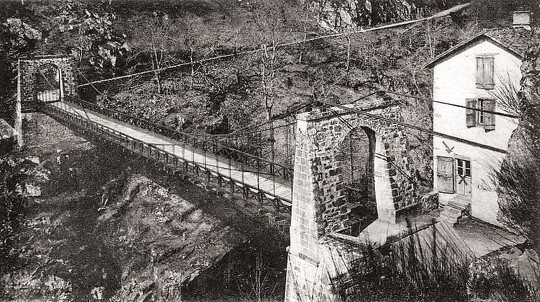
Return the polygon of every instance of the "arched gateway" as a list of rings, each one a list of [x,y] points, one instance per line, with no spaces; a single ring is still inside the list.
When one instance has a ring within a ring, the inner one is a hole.
[[[351,223],[350,207],[347,203],[347,189],[343,182],[346,177],[342,166],[345,159],[343,153],[343,142],[352,130],[361,129],[367,134],[368,139],[367,174],[373,187],[378,219],[375,223],[391,225],[395,223],[400,210],[419,203],[419,197],[416,188],[417,181],[410,175],[415,175],[409,161],[407,154],[407,139],[401,126],[372,117],[368,117],[346,110],[334,108],[326,111],[314,111],[298,115],[297,126],[293,189],[293,200],[286,296],[286,301],[297,301],[307,293],[315,293],[314,285],[320,283],[318,267],[321,262],[320,247],[328,235],[350,231]],[[372,116],[380,116],[394,121],[402,119],[399,113],[400,108],[394,104],[387,103],[375,108],[354,108],[368,113]]]
[[[74,96],[76,93],[76,88],[74,76],[74,69],[73,58],[59,55],[44,56],[19,59],[19,73],[20,97],[23,108],[37,102],[53,102],[62,100],[65,96]]]
[[[16,133],[17,146],[20,148],[23,144],[22,127],[22,117],[23,113],[32,112],[36,110],[40,103],[48,103],[61,101],[68,97],[76,95],[76,89],[73,58],[61,55],[50,55],[27,58],[22,58],[18,60],[18,74],[17,99],[15,103],[14,114],[14,126]]]

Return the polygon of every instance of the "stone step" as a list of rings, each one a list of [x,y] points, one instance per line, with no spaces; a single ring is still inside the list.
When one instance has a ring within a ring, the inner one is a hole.
[[[442,212],[445,213],[456,215],[462,215],[464,210],[466,209],[464,209],[447,208]]]
[[[452,206],[451,207],[464,209],[468,207],[471,203],[470,197],[462,195],[457,195],[448,202],[448,206]]]
[[[444,208],[440,215],[443,219],[447,220],[450,224],[456,224],[459,220],[466,212],[470,205],[470,198],[463,196],[457,196],[449,201],[447,205]]]
[[[452,218],[456,217],[455,218],[459,217],[463,215],[463,213],[459,212],[452,212],[448,211],[444,211],[440,213],[441,216],[446,217]]]
[[[462,215],[446,215],[443,213],[442,212],[440,217],[448,222],[453,225],[454,224],[456,224],[461,216]]]

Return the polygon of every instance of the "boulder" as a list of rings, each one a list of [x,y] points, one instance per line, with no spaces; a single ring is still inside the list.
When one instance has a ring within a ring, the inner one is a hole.
[[[15,132],[14,128],[9,125],[5,120],[1,119],[0,120],[0,140],[4,141],[5,140],[13,139],[15,136]]]
[[[36,165],[39,165],[40,164],[40,160],[38,156],[27,156],[29,157],[25,157],[25,161],[32,163]]]
[[[36,197],[41,196],[42,192],[40,187],[30,184],[25,184],[24,195],[26,197]]]
[[[188,120],[183,114],[178,112],[173,112],[175,113],[169,113],[167,116],[160,120],[160,123],[166,126],[167,127],[174,129],[180,129],[184,128],[185,123],[189,121]]]
[[[13,149],[15,142],[15,132],[14,128],[9,125],[5,120],[1,119],[0,120],[0,155],[7,153]]]
[[[6,24],[12,34],[16,34],[20,37],[24,37],[25,39],[32,40],[42,40],[42,33],[28,24],[24,22],[18,18],[9,18],[6,20]]]

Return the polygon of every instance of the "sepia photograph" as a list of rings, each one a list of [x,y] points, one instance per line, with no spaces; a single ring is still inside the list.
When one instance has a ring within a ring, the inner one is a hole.
[[[540,0],[0,0],[0,302],[99,302],[409,302],[540,302]]]

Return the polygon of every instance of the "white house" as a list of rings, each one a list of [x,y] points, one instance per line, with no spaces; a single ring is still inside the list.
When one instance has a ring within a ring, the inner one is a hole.
[[[426,65],[433,69],[433,130],[444,135],[435,135],[433,140],[434,180],[435,190],[439,192],[439,201],[446,208],[441,215],[455,221],[469,205],[473,217],[495,225],[500,225],[497,219],[498,207],[497,196],[493,182],[493,171],[499,168],[507,150],[509,140],[513,131],[517,128],[517,119],[496,113],[507,113],[500,99],[501,91],[510,84],[519,89],[521,76],[520,65],[531,31],[521,28],[506,29],[487,31],[459,44],[440,55]]]

